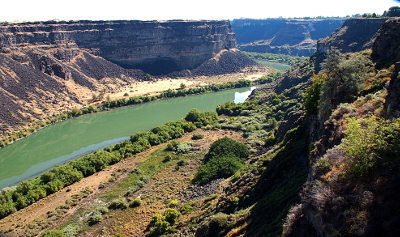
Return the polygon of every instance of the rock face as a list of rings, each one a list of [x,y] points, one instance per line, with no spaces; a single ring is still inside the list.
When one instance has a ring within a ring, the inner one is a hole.
[[[400,18],[393,18],[386,21],[382,26],[378,32],[377,36],[372,48],[373,50],[373,57],[380,60],[383,63],[387,63],[392,64],[396,62],[400,61],[400,46],[398,40],[400,37]]]
[[[317,46],[317,52],[322,53],[326,53],[331,47],[335,47],[339,49],[344,53],[355,52],[361,51],[372,47],[373,43],[376,38],[378,31],[382,25],[388,18],[352,18],[347,20],[344,24],[331,35],[319,40]]]
[[[197,67],[221,51],[236,48],[236,38],[229,21],[71,21],[69,22],[46,22],[11,24],[4,24],[0,26],[0,48],[7,47],[20,47],[28,45],[51,45],[67,47],[73,45],[90,53],[117,64],[125,68],[141,69],[154,75],[165,74],[173,71],[190,70]],[[59,59],[70,60],[74,57],[74,51],[65,51],[58,54]]]
[[[317,40],[329,35],[342,25],[345,20],[344,18],[340,18],[336,19],[266,19],[262,20],[250,19],[236,19],[232,22],[239,46],[240,50],[252,52],[288,54],[294,56],[310,56],[315,52]]]

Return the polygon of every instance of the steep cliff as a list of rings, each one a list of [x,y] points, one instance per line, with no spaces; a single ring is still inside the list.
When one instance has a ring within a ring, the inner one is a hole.
[[[262,20],[250,19],[237,19],[233,20],[232,24],[237,37],[239,48],[244,51],[255,52],[288,54],[294,56],[309,56],[315,52],[317,40],[329,35],[343,24],[346,19],[340,18],[338,19],[266,19]]]
[[[334,47],[340,49],[343,53],[360,51],[369,48],[371,48],[376,37],[378,32],[382,25],[388,18],[352,18],[347,20],[344,24],[331,35],[319,40],[317,46],[317,51],[321,53],[326,53],[329,48]]]
[[[68,22],[45,22],[0,25],[0,47],[19,47],[31,45],[47,47],[51,45],[59,47],[68,47],[72,45],[85,50],[90,53],[104,58],[126,68],[137,68],[153,74],[165,74],[169,72],[189,69],[193,69],[214,56],[222,50],[236,48],[235,36],[228,21],[72,21]],[[70,60],[73,54],[60,54],[63,59]]]

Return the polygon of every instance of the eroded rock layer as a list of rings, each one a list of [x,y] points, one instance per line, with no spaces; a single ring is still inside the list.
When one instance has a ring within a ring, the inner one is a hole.
[[[46,22],[27,23],[13,24],[4,24],[0,26],[0,47],[19,47],[29,45],[41,45],[45,46],[54,45],[66,47],[75,46],[82,49],[86,49],[89,53],[100,56],[125,68],[133,68],[142,69],[154,75],[195,68],[207,60],[213,57],[222,50],[236,48],[236,40],[229,21],[83,21],[55,22]],[[57,52],[57,58],[64,60],[71,60],[76,52],[72,50],[67,52]]]

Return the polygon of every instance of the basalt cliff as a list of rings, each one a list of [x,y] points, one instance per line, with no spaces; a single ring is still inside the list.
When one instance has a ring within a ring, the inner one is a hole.
[[[278,18],[276,19],[236,19],[232,22],[237,38],[239,49],[244,51],[266,53],[285,54],[295,56],[310,56],[316,51],[317,41],[320,39],[328,36],[343,24],[346,19],[342,18],[313,19],[309,18],[305,19],[288,19]]]
[[[2,131],[45,115],[50,115],[49,108],[56,108],[56,113],[84,106],[87,102],[89,93],[112,93],[122,86],[148,79],[148,75],[165,77],[215,75],[237,72],[256,63],[245,56],[236,48],[236,38],[229,21],[50,21],[46,22],[0,23],[0,123]],[[86,90],[86,97],[78,94],[78,90]]]

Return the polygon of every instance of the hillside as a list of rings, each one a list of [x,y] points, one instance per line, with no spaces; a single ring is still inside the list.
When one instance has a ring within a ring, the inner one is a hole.
[[[311,56],[316,50],[317,40],[328,36],[343,24],[345,19],[341,18],[325,19],[286,19],[279,18],[275,19],[234,19],[232,23],[237,39],[239,49],[243,51],[252,52],[283,54],[294,56]]]
[[[343,45],[345,53],[341,52],[340,44],[324,52],[320,51],[295,66],[274,81],[254,91],[247,102],[239,104],[227,102],[208,112],[192,110],[181,120],[167,123],[144,133],[135,134],[128,140],[93,153],[40,176],[30,184],[25,183],[4,192],[0,198],[0,211],[12,212],[12,205],[22,205],[23,193],[28,196],[39,195],[43,189],[52,190],[54,194],[0,220],[0,233],[6,236],[55,236],[199,236],[396,236],[400,235],[398,211],[400,207],[396,197],[400,192],[399,182],[400,152],[398,146],[400,135],[398,80],[399,66],[396,59],[384,53],[384,48],[390,46],[390,55],[400,55],[396,35],[399,30],[398,17],[387,20],[377,32],[371,48],[361,51],[348,51],[347,45]],[[46,201],[58,199],[55,211],[46,208]],[[363,27],[373,24],[369,19],[357,19]],[[71,181],[70,177],[78,181],[61,189],[58,185]],[[338,32],[353,33],[340,28]],[[368,32],[364,39],[372,37]]]

